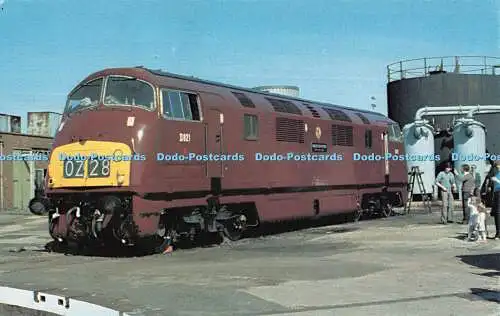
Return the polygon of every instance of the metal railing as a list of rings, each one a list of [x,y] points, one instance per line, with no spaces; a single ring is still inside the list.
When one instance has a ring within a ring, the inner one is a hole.
[[[440,73],[449,73],[495,75],[500,75],[500,57],[478,56],[444,56],[442,57],[430,57],[405,60],[394,63],[387,66],[387,76],[388,82],[404,79],[427,76]]]

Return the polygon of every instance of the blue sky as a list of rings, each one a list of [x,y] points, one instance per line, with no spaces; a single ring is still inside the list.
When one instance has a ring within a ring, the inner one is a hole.
[[[68,91],[88,74],[102,68],[139,65],[249,87],[273,84],[297,85],[301,88],[301,97],[366,109],[370,108],[370,96],[376,96],[377,111],[386,113],[386,65],[404,59],[432,56],[465,55],[480,55],[499,56],[499,6],[496,0],[446,1],[407,1],[265,0],[191,0],[135,0],[0,0],[3,8],[0,13],[0,112],[25,116],[26,111],[61,111]]]

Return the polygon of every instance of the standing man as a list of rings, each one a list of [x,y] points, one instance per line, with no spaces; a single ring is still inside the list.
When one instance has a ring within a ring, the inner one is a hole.
[[[490,161],[490,169],[481,187],[481,198],[484,203],[487,207],[493,207],[493,199],[495,182],[490,179],[494,177],[497,171],[496,163],[492,161]]]
[[[494,176],[490,178],[494,185],[493,199],[491,215],[494,217],[496,229],[496,233],[494,239],[496,240],[500,239],[500,162],[496,162],[494,166],[495,170],[494,171]]]
[[[461,175],[455,170],[456,175],[459,181],[462,183],[461,188],[463,216],[462,224],[468,224],[469,218],[469,214],[468,201],[474,194],[475,189],[476,185],[476,181],[474,177],[470,172],[470,166],[466,164],[462,166],[463,175]]]
[[[441,224],[446,224],[453,221],[453,206],[454,200],[453,195],[453,191],[456,187],[455,178],[454,174],[451,171],[451,166],[448,162],[445,167],[445,170],[440,172],[437,176],[435,184],[441,189],[442,204],[441,219]]]
[[[473,194],[475,197],[479,198],[481,204],[481,197],[480,190],[482,185],[479,172],[477,172],[477,166],[475,165],[471,165],[471,174],[475,181],[475,188]]]

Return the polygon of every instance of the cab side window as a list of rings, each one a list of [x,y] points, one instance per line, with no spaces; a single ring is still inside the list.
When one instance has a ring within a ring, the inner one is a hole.
[[[398,124],[390,124],[388,127],[389,137],[389,141],[402,143],[403,141],[402,133]]]
[[[259,133],[258,128],[258,117],[255,115],[248,114],[244,114],[244,139],[247,140],[257,140],[258,138]]]
[[[189,120],[200,121],[200,117],[198,101],[197,95],[195,94],[172,90],[166,90],[162,89],[163,109],[163,113],[164,117],[185,120]]]

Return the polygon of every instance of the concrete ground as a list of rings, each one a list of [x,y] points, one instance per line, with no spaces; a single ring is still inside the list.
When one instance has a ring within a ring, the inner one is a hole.
[[[462,239],[467,227],[459,224],[440,225],[438,212],[436,208],[433,214],[420,213],[332,226],[317,227],[242,240],[229,245],[179,250],[170,256],[160,255],[125,258],[87,257],[42,252],[43,247],[50,239],[46,231],[46,219],[32,216],[0,215],[0,285],[69,296],[115,309],[134,315],[319,315],[424,315],[500,315],[500,241],[489,240],[486,244],[471,243]],[[490,224],[490,233],[495,231]]]

